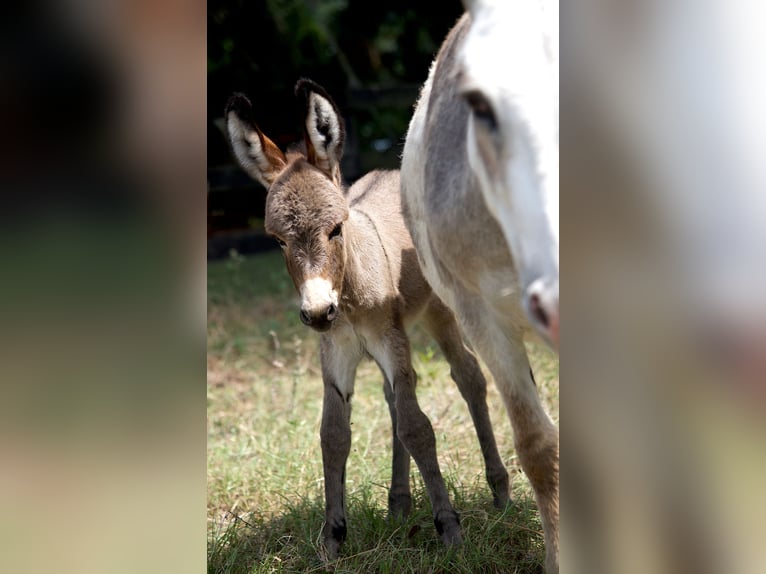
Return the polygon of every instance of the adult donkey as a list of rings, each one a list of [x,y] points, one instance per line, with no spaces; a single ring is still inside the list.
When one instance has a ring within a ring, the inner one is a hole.
[[[384,390],[394,428],[392,481],[389,493],[389,512],[394,516],[406,516],[410,507],[409,471],[411,454],[423,477],[432,504],[435,527],[447,545],[462,542],[458,515],[450,503],[437,460],[434,432],[416,400],[416,376],[411,365],[410,346],[405,327],[420,315],[448,359],[452,374],[470,409],[485,460],[486,473],[497,507],[508,502],[508,477],[497,450],[486,403],[486,383],[474,355],[465,347],[454,315],[432,292],[422,274],[400,211],[398,171],[369,173],[345,192],[341,185],[340,163],[344,141],[344,125],[334,102],[322,88],[307,80],[300,80],[295,91],[305,99],[305,152],[290,150],[286,155],[251,122],[251,104],[243,95],[233,95],[226,108],[226,122],[231,146],[240,165],[267,188],[265,228],[281,245],[289,273],[301,295],[300,319],[321,334],[320,356],[324,386],[323,416],[320,430],[325,482],[326,512],[324,539],[328,557],[335,558],[346,535],[345,498],[345,467],[351,444],[350,415],[356,368],[365,354],[375,359],[384,376]]]
[[[466,0],[468,10],[448,35],[431,68],[408,131],[402,163],[402,209],[424,273],[436,294],[456,313],[469,339],[492,373],[510,416],[521,465],[531,482],[541,514],[546,546],[546,570],[558,572],[559,478],[559,433],[540,403],[523,342],[524,333],[534,329],[554,347],[558,347],[558,0]]]

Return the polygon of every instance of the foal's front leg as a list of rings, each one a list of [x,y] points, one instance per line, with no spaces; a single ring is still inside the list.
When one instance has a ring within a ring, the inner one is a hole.
[[[387,402],[392,423],[392,449],[393,453],[392,466],[392,476],[388,499],[390,519],[403,520],[407,518],[411,505],[411,495],[409,482],[410,464],[410,455],[399,438],[397,432],[397,415],[393,385],[388,379],[384,371],[384,380],[383,384],[385,397]]]
[[[325,495],[326,509],[323,536],[328,558],[332,560],[337,558],[340,547],[346,537],[345,490],[345,469],[351,443],[350,417],[351,411],[351,399],[356,369],[361,358],[361,353],[351,340],[344,341],[324,334],[321,339],[321,359],[324,388],[323,412],[320,432],[325,484]]]

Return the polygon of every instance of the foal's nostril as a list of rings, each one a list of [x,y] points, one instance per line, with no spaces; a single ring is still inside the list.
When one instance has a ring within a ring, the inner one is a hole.
[[[534,293],[530,297],[529,303],[530,311],[534,318],[545,328],[549,328],[549,319],[547,314],[543,307],[538,294]]]
[[[337,314],[337,309],[336,305],[331,303],[327,310],[326,315],[326,319],[329,321],[333,321],[335,318]]]
[[[300,318],[303,323],[308,326],[312,325],[311,324],[311,320],[309,314],[305,311],[307,310],[301,310],[300,313]]]

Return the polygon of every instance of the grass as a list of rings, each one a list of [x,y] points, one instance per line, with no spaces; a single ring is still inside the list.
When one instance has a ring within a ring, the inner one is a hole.
[[[298,299],[279,252],[244,258],[234,253],[229,259],[208,264],[208,573],[335,572],[541,572],[544,555],[542,531],[529,484],[514,453],[509,421],[494,385],[490,384],[488,400],[500,452],[510,473],[514,503],[501,512],[492,508],[490,492],[483,477],[483,462],[470,417],[437,346],[417,327],[412,332],[413,362],[419,377],[418,400],[434,426],[440,463],[456,509],[460,512],[465,544],[457,549],[447,550],[437,538],[424,485],[413,462],[411,474],[413,512],[405,523],[391,523],[387,517],[387,486],[390,479],[391,441],[390,421],[382,390],[382,377],[373,362],[363,362],[358,371],[352,413],[352,449],[347,465],[348,537],[338,560],[326,566],[321,560],[321,531],[324,510],[322,466],[319,436],[323,387],[318,365],[318,335],[303,326],[298,319]],[[547,350],[532,346],[530,357],[541,397],[555,421],[558,417],[558,360]]]

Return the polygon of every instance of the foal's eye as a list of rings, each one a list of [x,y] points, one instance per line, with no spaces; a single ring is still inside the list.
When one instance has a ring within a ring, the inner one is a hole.
[[[342,232],[342,224],[337,224],[330,233],[329,235],[329,239],[333,239],[333,238],[341,236]]]
[[[278,238],[275,238],[277,242],[282,249],[286,248],[287,245],[286,242],[281,239],[277,237]]]
[[[488,128],[493,131],[497,129],[497,120],[492,106],[485,96],[480,91],[470,91],[464,94],[464,98],[470,107],[476,120],[482,123]]]

